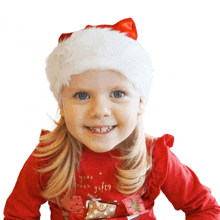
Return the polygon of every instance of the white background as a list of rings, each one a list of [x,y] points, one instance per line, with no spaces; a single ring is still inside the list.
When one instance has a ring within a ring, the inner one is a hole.
[[[86,25],[113,24],[124,18],[132,17],[136,24],[139,36],[138,40],[151,56],[154,70],[154,79],[149,102],[144,119],[146,132],[157,137],[167,133],[175,135],[175,142],[172,150],[182,162],[195,171],[202,183],[208,186],[220,204],[219,174],[220,160],[219,142],[220,106],[219,96],[220,92],[220,64],[220,37],[219,26],[220,20],[219,1],[209,0],[190,0],[180,1],[176,0],[128,1],[121,0],[101,1],[46,1],[9,0],[1,2],[0,9],[0,86],[1,106],[0,110],[1,124],[0,171],[1,175],[0,188],[0,218],[3,218],[2,212],[7,198],[12,190],[22,166],[37,144],[41,128],[52,130],[54,124],[47,115],[56,120],[57,104],[50,91],[48,82],[45,73],[45,61],[47,56],[57,44],[57,40],[61,33],[66,33],[83,29]],[[155,204],[155,214],[159,220],[185,219],[183,211],[175,211],[172,205],[161,192]],[[49,219],[50,213],[47,204],[41,207],[42,219]]]

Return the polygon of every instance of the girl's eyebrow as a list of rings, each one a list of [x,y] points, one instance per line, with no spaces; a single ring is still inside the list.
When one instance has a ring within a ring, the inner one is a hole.
[[[112,90],[119,89],[128,89],[126,90],[130,89],[130,86],[125,84],[121,84],[117,85],[113,87],[107,87]],[[74,87],[71,88],[74,90],[88,91],[88,92],[92,91],[90,88],[86,87],[85,88],[78,86]]]

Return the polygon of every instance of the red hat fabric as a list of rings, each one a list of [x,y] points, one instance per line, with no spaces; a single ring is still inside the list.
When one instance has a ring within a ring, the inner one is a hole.
[[[120,21],[113,25],[99,25],[95,26],[87,25],[84,29],[93,27],[100,28],[110,28],[112,30],[118,31],[122,33],[126,33],[126,37],[127,36],[135,40],[137,40],[137,33],[136,26],[132,18],[127,18],[125,19]],[[58,42],[60,43],[61,42],[65,39],[67,39],[73,34],[71,33],[63,33],[59,38]]]

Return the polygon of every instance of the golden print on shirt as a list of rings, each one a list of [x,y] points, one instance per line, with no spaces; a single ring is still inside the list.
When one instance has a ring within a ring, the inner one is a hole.
[[[78,184],[77,182],[76,188],[92,190],[94,190],[93,193],[96,194],[100,192],[102,193],[106,191],[110,191],[112,187],[111,184],[108,184],[104,182],[100,182],[102,183],[100,185],[96,185],[92,186],[91,185],[90,186],[91,182],[86,182],[88,181],[92,181],[94,179],[93,176],[87,175],[79,175],[79,180],[80,180]],[[102,172],[99,172],[100,177],[102,174]]]
[[[116,207],[116,205],[114,204],[104,203],[96,201],[90,201],[88,205],[88,211],[85,219],[99,219],[111,218],[115,217]]]
[[[87,200],[86,207],[88,210],[88,211],[85,218],[86,220],[93,219],[100,219],[113,218],[115,217],[116,209],[117,205],[114,203],[107,202],[109,203],[102,202],[98,202],[102,199],[97,199],[92,196],[89,193],[88,196],[93,200]]]

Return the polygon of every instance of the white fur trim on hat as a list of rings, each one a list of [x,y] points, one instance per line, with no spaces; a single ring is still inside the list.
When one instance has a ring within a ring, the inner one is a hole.
[[[69,38],[62,41],[58,45],[49,56],[47,60],[46,72],[50,84],[50,88],[59,104],[61,104],[61,90],[63,86],[69,86],[70,76],[74,74],[79,74],[89,70],[105,70],[109,69],[117,71],[121,73],[128,78],[129,81],[132,82],[135,87],[140,93],[144,104],[147,104],[152,78],[152,67],[149,55],[147,53],[137,41],[128,37],[123,33],[109,29],[111,28],[101,28],[93,27],[74,32]]]

